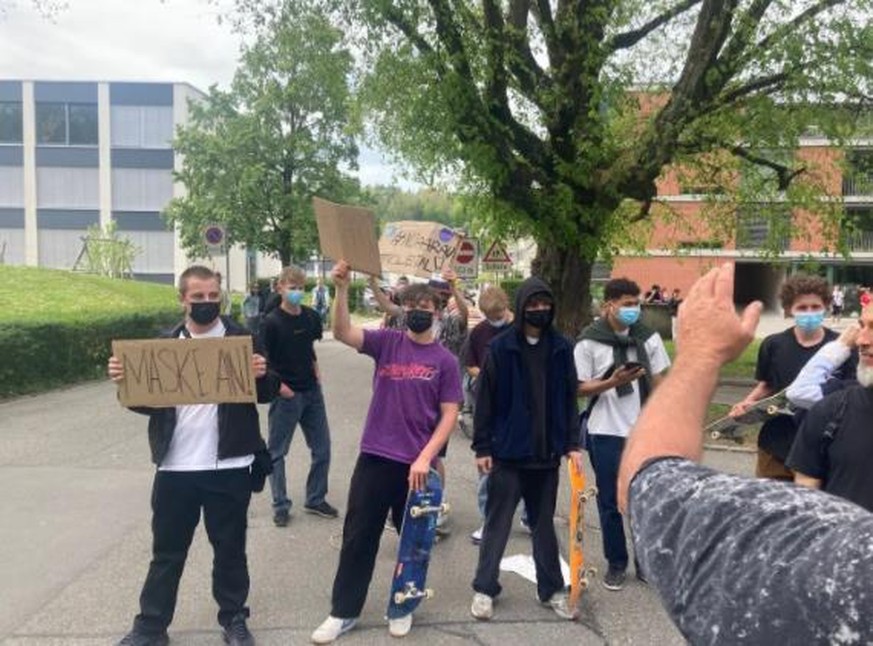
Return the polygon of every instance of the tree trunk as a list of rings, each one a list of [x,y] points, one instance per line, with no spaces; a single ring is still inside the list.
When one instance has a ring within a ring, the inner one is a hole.
[[[550,286],[555,296],[557,308],[555,322],[559,330],[574,339],[585,325],[591,321],[591,293],[590,288],[593,263],[584,258],[579,248],[550,245],[540,243],[538,247],[537,255],[532,264],[532,273],[546,281]]]

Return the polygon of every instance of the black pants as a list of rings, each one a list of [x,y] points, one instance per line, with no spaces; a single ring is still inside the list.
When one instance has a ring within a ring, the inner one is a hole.
[[[343,531],[343,542],[332,591],[332,603],[331,616],[342,618],[358,618],[364,605],[387,515],[390,509],[395,528],[400,528],[402,521],[409,488],[408,481],[409,465],[362,453],[358,458],[351,480]]]
[[[558,544],[553,521],[559,476],[557,467],[544,469],[526,469],[509,466],[495,461],[488,480],[487,491],[486,516],[473,589],[492,597],[498,596],[502,589],[498,581],[499,567],[509,536],[515,511],[520,499],[524,500],[526,506],[528,521],[532,531],[533,555],[536,570],[538,599],[548,601],[555,592],[563,590],[565,586],[560,567]]]
[[[179,585],[188,552],[202,509],[206,531],[214,552],[212,587],[213,595],[219,606],[218,621],[222,626],[228,625],[233,617],[241,613],[248,617],[248,610],[245,605],[249,590],[249,578],[246,555],[247,512],[251,496],[251,482],[248,468],[221,470],[183,472],[157,471],[152,493],[152,508],[153,556],[140,598],[140,614],[135,618],[134,627],[137,632],[149,634],[165,631],[173,619]]]

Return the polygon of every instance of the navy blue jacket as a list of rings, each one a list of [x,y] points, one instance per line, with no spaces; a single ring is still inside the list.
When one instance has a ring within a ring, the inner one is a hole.
[[[520,462],[557,461],[570,450],[579,450],[577,394],[577,375],[573,354],[573,344],[550,325],[543,332],[543,339],[548,343],[549,357],[546,368],[547,380],[548,436],[549,456],[535,456],[529,389],[522,361],[522,343],[526,343],[523,330],[524,304],[532,295],[543,293],[552,295],[547,285],[539,279],[531,278],[524,283],[517,293],[516,306],[516,324],[491,341],[478,385],[474,421],[474,437],[472,447],[478,457],[490,456],[498,460]]]

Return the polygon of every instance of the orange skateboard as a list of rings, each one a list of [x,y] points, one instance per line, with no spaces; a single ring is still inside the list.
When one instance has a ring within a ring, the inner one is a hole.
[[[574,463],[570,460],[568,466],[571,491],[569,522],[569,553],[570,591],[568,606],[572,609],[578,610],[578,605],[582,592],[589,586],[589,577],[597,573],[593,567],[586,568],[583,549],[584,527],[584,513],[585,505],[597,492],[595,487],[586,489],[585,474],[577,471]]]

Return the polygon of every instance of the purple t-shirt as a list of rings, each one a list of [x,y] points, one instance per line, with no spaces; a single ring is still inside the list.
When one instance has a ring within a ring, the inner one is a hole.
[[[440,343],[420,344],[412,341],[405,332],[392,329],[364,330],[364,342],[360,352],[374,358],[376,363],[373,380],[373,394],[361,442],[361,452],[409,464],[413,463],[430,439],[440,419],[442,403],[460,403],[463,398],[460,382],[457,359]]]

